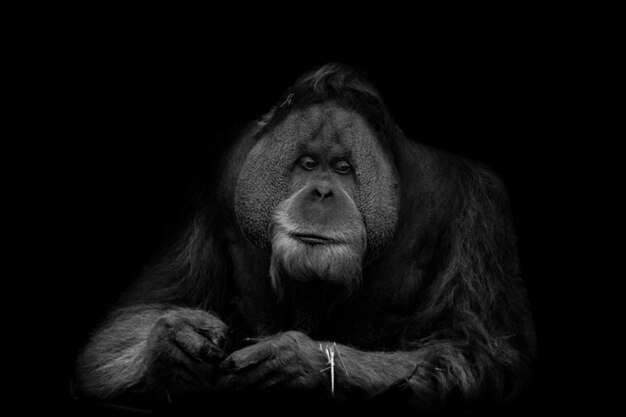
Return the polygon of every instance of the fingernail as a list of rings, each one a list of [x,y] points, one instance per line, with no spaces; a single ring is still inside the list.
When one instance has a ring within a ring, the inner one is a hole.
[[[256,337],[245,337],[247,338],[243,338],[243,342],[245,342],[251,344],[258,343],[260,340],[260,338]]]

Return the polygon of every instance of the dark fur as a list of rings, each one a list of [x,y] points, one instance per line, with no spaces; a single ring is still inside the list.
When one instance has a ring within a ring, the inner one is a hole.
[[[363,76],[341,65],[327,65],[300,78],[263,121],[250,127],[227,154],[222,170],[212,186],[205,188],[198,201],[198,208],[179,241],[161,260],[147,270],[127,293],[79,358],[78,379],[83,394],[101,398],[134,396],[152,399],[163,393],[158,380],[150,379],[142,344],[155,322],[166,313],[178,317],[171,322],[199,327],[177,314],[179,307],[204,310],[221,319],[231,329],[230,342],[211,344],[211,350],[218,345],[232,354],[226,362],[235,367],[253,352],[240,348],[243,336],[266,336],[258,346],[281,346],[280,352],[293,352],[275,368],[284,373],[299,363],[308,364],[294,371],[298,375],[316,375],[328,365],[316,341],[337,341],[343,363],[337,367],[337,397],[360,400],[407,377],[411,405],[418,408],[441,408],[500,404],[515,397],[528,379],[536,348],[534,332],[518,265],[516,242],[504,187],[494,174],[483,166],[408,140],[394,123],[379,94]],[[270,254],[243,236],[233,207],[236,179],[247,154],[261,136],[279,124],[290,112],[330,100],[363,116],[376,133],[394,168],[399,186],[397,228],[392,240],[368,255],[357,290],[349,291],[333,284],[285,283],[281,300],[273,290],[269,278]],[[126,372],[113,385],[102,382],[109,364],[127,354]],[[327,386],[328,379],[300,377],[296,386],[306,390],[313,382]],[[222,388],[246,382],[231,375],[225,365]],[[177,386],[182,389],[188,384],[182,378]]]

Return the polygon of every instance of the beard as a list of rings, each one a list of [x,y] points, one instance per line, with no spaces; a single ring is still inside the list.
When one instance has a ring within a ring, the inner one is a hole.
[[[333,310],[344,303],[360,288],[362,281],[362,268],[366,245],[364,226],[350,229],[346,232],[332,232],[333,242],[318,244],[307,243],[292,236],[292,232],[299,229],[289,220],[287,212],[279,209],[273,219],[271,230],[272,244],[270,267],[271,283],[279,301],[280,307],[284,309],[286,320],[285,326],[298,329],[310,335],[317,334],[319,329],[324,328]]]

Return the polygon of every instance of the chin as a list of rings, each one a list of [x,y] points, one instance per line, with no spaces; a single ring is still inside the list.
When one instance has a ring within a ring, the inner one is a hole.
[[[352,245],[348,242],[323,242],[316,238],[298,238],[286,233],[279,232],[274,235],[272,242],[272,252],[270,274],[274,290],[280,294],[280,290],[286,280],[305,282],[321,281],[344,286],[352,290],[357,289],[361,283],[363,252],[356,245]]]

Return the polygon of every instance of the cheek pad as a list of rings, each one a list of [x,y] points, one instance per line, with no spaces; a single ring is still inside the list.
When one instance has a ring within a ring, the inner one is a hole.
[[[378,144],[374,143],[367,147],[361,147],[360,152],[356,153],[355,164],[356,181],[355,202],[364,219],[367,232],[367,258],[372,260],[392,239],[396,230],[398,202],[398,188],[395,174],[382,149]]]
[[[288,197],[290,182],[290,169],[296,150],[294,146],[266,135],[254,146],[246,158],[239,175],[236,185],[234,207],[238,222],[246,236],[256,245],[266,250],[270,250],[269,223],[271,216],[278,204]]]

